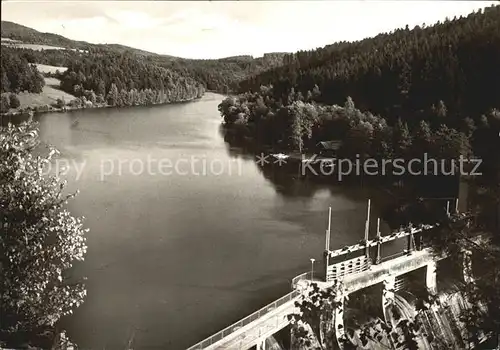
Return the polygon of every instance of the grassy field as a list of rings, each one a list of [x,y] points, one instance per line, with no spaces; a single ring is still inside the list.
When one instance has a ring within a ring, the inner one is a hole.
[[[1,41],[1,42],[7,44],[18,43],[22,43],[21,41],[8,38],[3,38],[2,36]]]
[[[67,70],[67,67],[61,67],[53,66],[42,64],[36,64],[38,71],[44,74],[47,73],[54,73],[58,70],[62,73]],[[47,85],[47,80],[46,83]]]
[[[56,102],[58,98],[63,98],[67,104],[76,97],[58,89],[60,81],[54,78],[49,78],[45,77],[45,83],[42,93],[39,94],[22,92],[18,95],[20,102],[20,107],[22,108],[40,106],[46,105],[50,105]]]
[[[17,40],[13,40],[8,38],[1,38],[1,45],[4,45],[15,48],[21,48],[34,50],[38,51],[45,50],[69,50],[83,52],[89,53],[88,52],[87,50],[79,50],[71,48],[67,48],[63,47],[47,45],[37,44],[33,44],[25,43],[21,41]]]
[[[53,46],[35,44],[15,43],[7,43],[3,41],[1,45],[5,45],[16,48],[21,48],[30,49],[38,51],[45,50],[66,50],[66,48]]]

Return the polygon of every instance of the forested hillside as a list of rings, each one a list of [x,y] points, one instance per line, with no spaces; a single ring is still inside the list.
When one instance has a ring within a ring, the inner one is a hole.
[[[258,75],[239,84],[241,95],[224,99],[219,108],[227,127],[239,137],[282,150],[296,150],[313,149],[318,141],[335,139],[344,141],[341,153],[346,156],[408,159],[429,152],[438,157],[450,159],[473,153],[492,163],[499,164],[499,157],[490,151],[500,149],[500,112],[496,108],[500,108],[500,5],[465,17],[440,23],[428,28],[401,29],[355,43],[339,43],[314,51],[297,53],[285,57],[286,65]]]
[[[272,68],[280,66],[283,64],[284,53],[270,53],[256,59],[250,56],[242,56],[226,58],[214,60],[195,60],[187,59],[165,60],[164,56],[158,57],[150,57],[149,59],[157,62],[161,65],[172,68],[179,71],[183,71],[187,73],[204,84],[208,90],[226,93],[232,91],[236,91],[238,82],[252,75],[258,74]]]
[[[94,100],[105,100],[110,106],[124,106],[165,103],[188,100],[202,96],[204,92],[204,86],[187,74],[180,73],[143,60],[139,60],[137,55],[126,53],[121,54],[108,50],[92,50],[91,54],[73,58],[69,63],[65,72],[57,76],[61,81],[61,89],[78,97]]]
[[[1,92],[14,92],[27,91],[36,93],[40,93],[44,85],[44,80],[42,75],[40,74],[35,66],[30,64],[25,58],[8,49],[2,49],[2,53],[0,57],[1,65]]]
[[[286,97],[292,87],[305,96],[316,84],[322,93],[317,101],[329,104],[343,104],[349,95],[360,109],[383,114],[391,125],[399,118],[415,126],[442,100],[450,119],[478,116],[500,103],[500,7],[496,6],[471,14],[465,18],[446,20],[431,27],[420,27],[400,29],[368,39],[352,43],[341,42],[313,51],[304,51],[289,55],[284,58],[286,65],[242,81],[239,85],[239,92],[258,91],[261,85],[273,84],[276,97]]]

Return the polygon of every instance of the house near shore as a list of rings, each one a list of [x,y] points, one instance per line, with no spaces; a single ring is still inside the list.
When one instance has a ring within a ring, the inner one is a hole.
[[[325,157],[336,157],[338,154],[338,152],[342,145],[342,141],[336,140],[331,140],[329,141],[322,141],[317,143],[315,147],[317,153],[322,156]]]

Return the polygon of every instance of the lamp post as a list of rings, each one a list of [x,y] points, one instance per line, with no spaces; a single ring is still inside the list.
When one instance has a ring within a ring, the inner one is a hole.
[[[315,280],[314,279],[314,265],[315,259],[313,258],[310,259],[311,263],[311,281]]]

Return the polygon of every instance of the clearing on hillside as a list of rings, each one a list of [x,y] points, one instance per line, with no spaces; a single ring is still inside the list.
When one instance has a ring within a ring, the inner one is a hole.
[[[77,51],[81,53],[88,53],[88,50],[75,49],[56,46],[37,44],[33,44],[25,43],[21,41],[8,38],[1,38],[1,45],[4,45],[13,48],[20,48],[29,49],[37,51],[48,50],[66,50]]]
[[[54,73],[58,70],[61,74],[62,73],[68,69],[67,67],[61,67],[48,65],[42,64],[35,64],[39,72],[44,73],[42,74],[50,73]],[[46,84],[48,84],[47,81],[46,79]]]
[[[24,92],[19,93],[18,95],[20,102],[20,107],[22,108],[40,106],[46,105],[50,105],[56,102],[58,98],[62,98],[67,104],[76,97],[69,94],[59,89],[60,80],[53,78],[44,78],[46,84],[43,88],[43,90],[40,94]]]
[[[29,49],[37,51],[46,50],[66,50],[66,48],[53,46],[46,45],[32,44],[28,44],[16,42],[5,42],[3,39],[2,44],[3,45],[4,45],[15,48],[22,48]]]

